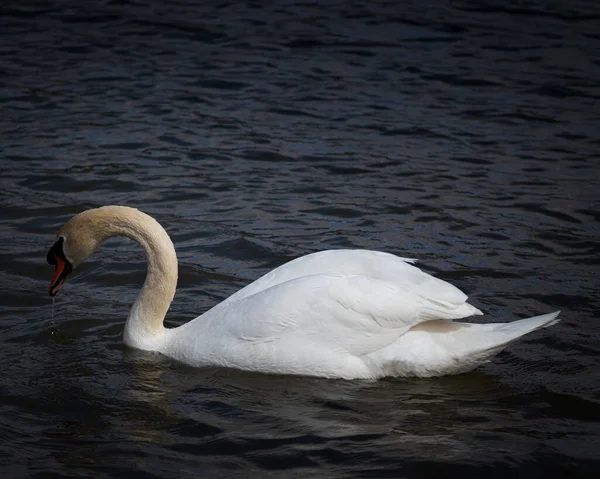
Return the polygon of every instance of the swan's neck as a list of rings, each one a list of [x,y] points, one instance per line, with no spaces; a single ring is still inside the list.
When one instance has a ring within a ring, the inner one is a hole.
[[[173,244],[169,236],[155,219],[135,209],[128,208],[117,212],[112,218],[111,223],[112,227],[109,236],[126,236],[132,239],[142,246],[146,253],[147,259],[147,273],[144,285],[130,311],[124,330],[124,342],[129,345],[140,349],[155,350],[159,348],[163,341],[166,333],[163,323],[167,311],[173,299],[177,283],[177,258]]]

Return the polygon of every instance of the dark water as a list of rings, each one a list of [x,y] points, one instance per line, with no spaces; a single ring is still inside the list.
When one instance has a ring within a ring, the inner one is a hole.
[[[3,2],[0,8],[0,260],[0,471],[3,478],[40,477],[426,477],[437,474],[477,477],[596,477],[600,461],[600,294],[598,288],[600,240],[600,8],[596,2],[306,2],[78,1]],[[83,209],[111,203],[134,205],[155,216],[172,235],[180,261],[179,289],[168,320],[171,325],[187,321],[287,259],[324,248],[365,247],[422,259],[420,266],[470,293],[473,304],[489,313],[482,321],[509,320],[563,309],[562,322],[513,345],[492,363],[466,375],[428,380],[342,381],[260,375],[220,369],[193,370],[161,357],[128,349],[120,343],[124,320],[144,277],[143,254],[131,241],[113,240],[95,254],[60,292],[53,310],[47,291],[52,269],[44,260],[59,225]]]

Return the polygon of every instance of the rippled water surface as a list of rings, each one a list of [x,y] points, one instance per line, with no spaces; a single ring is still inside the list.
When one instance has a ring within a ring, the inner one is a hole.
[[[0,289],[0,470],[2,478],[41,477],[425,477],[436,474],[476,477],[596,477],[600,461],[600,295],[598,291],[600,218],[600,9],[596,2],[417,2],[227,2],[179,0],[77,1],[4,2],[0,8]],[[562,322],[514,344],[489,364],[467,375],[428,380],[349,381],[261,375],[223,369],[194,369],[121,345],[124,318],[145,277],[144,255],[133,242],[113,238],[79,269],[52,304],[46,293],[52,271],[44,259],[59,226],[83,209],[111,203],[133,205],[155,216],[173,237],[180,263],[179,290],[166,322],[174,326],[194,317],[270,269],[300,255],[327,248],[361,247],[420,258],[422,268],[461,287],[486,314],[481,321],[510,320],[562,309]]]

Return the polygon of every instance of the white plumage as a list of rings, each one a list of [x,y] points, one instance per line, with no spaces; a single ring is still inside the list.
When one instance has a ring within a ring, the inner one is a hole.
[[[433,277],[412,265],[414,261],[385,253],[362,250],[330,250],[304,256],[277,268],[234,294],[202,315],[177,328],[165,329],[162,323],[176,287],[177,263],[172,243],[160,225],[150,217],[132,208],[111,206],[85,212],[73,218],[58,234],[64,239],[64,256],[74,266],[82,261],[107,237],[118,235],[130,236],[145,248],[149,261],[146,282],[131,311],[125,327],[125,342],[134,347],[156,351],[193,366],[216,365],[270,373],[349,378],[378,378],[388,376],[436,376],[466,372],[487,361],[511,342],[529,332],[556,322],[557,312],[510,323],[472,324],[452,321],[483,313],[467,303],[467,296],[453,285]]]

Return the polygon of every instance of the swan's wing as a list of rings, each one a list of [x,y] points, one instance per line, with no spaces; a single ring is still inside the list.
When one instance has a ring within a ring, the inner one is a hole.
[[[309,338],[311,342],[341,349],[355,355],[369,354],[393,342],[413,326],[425,320],[458,318],[474,314],[475,309],[466,303],[456,306],[436,302],[401,284],[361,275],[334,275],[318,274],[297,278],[281,283],[229,304],[212,312],[211,328],[225,328],[220,334],[249,342],[269,342],[292,336],[301,345],[303,340]]]
[[[279,284],[298,278],[311,275],[324,274],[365,275],[367,276],[378,277],[379,272],[384,272],[393,269],[398,271],[410,271],[410,263],[415,263],[414,259],[403,258],[387,253],[365,250],[355,250],[342,249],[321,251],[303,256],[290,261],[276,268],[234,294],[224,301],[231,302],[242,299]]]
[[[455,286],[431,276],[412,265],[416,260],[396,256],[388,253],[366,250],[349,250],[342,249],[323,251],[307,255],[293,260],[275,269],[229,297],[221,304],[225,305],[248,297],[277,285],[306,276],[319,275],[345,275],[364,276],[389,283],[398,287],[405,291],[412,291],[417,295],[451,309],[458,307],[466,302],[467,296]],[[481,314],[477,309],[460,317],[476,314]]]

